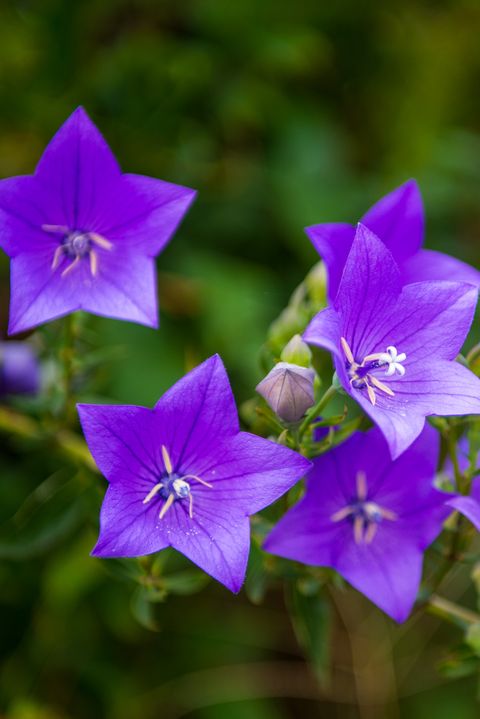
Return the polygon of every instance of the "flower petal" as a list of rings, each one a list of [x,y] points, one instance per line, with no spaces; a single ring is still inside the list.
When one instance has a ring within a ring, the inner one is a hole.
[[[325,223],[305,228],[305,232],[324,262],[326,266],[328,274],[328,296],[333,300],[336,295],[346,261],[351,248],[355,233],[355,228],[351,225],[344,223]]]
[[[396,395],[392,398],[378,392],[376,406],[372,405],[363,391],[352,387],[341,364],[337,360],[336,367],[343,385],[381,429],[388,442],[393,459],[397,458],[418,437],[424,425],[424,418],[431,415],[446,416],[480,414],[480,380],[469,370],[458,363],[443,360],[431,361],[423,366],[417,363],[412,366],[405,376],[389,383]]]
[[[132,321],[154,327],[158,326],[158,317],[155,268],[152,259],[136,254],[127,254],[98,250],[98,276],[92,276],[88,257],[83,258],[71,272],[63,277],[63,271],[70,263],[65,259],[62,266],[52,271],[53,250],[49,248],[42,251],[21,254],[13,258],[11,264],[11,298],[9,334],[17,333],[77,310],[83,309],[102,316]]]
[[[447,280],[465,283],[469,283],[478,287],[480,286],[480,273],[477,269],[466,263],[456,258],[446,254],[432,250],[422,249],[407,259],[406,259],[401,268],[402,272],[402,278],[405,283],[409,283],[433,280]]]
[[[182,553],[204,571],[235,593],[239,591],[244,581],[248,559],[250,544],[250,525],[247,517],[234,511],[231,505],[219,502],[210,507],[194,500],[193,519],[189,517],[185,503],[176,502],[163,518],[165,536],[169,538],[171,546]]]
[[[37,179],[59,198],[61,214],[48,220],[50,224],[67,225],[70,229],[82,230],[91,226],[92,220],[97,214],[97,203],[103,191],[120,181],[121,173],[117,162],[108,145],[83,108],[79,106],[57,132],[48,145],[38,164],[35,175]]]
[[[193,484],[195,489],[201,496],[202,505],[213,512],[216,504],[222,503],[234,506],[237,511],[250,515],[261,510],[275,501],[293,486],[312,467],[311,462],[295,452],[272,441],[241,431],[239,434],[209,448],[210,452],[206,454],[194,465],[196,474],[212,485],[212,489]]]
[[[458,495],[447,502],[448,505],[461,513],[470,520],[477,530],[480,531],[480,478],[476,477],[472,483],[471,496],[464,496]]]
[[[194,199],[197,193],[189,188],[149,177],[132,174],[124,174],[119,185],[113,185],[102,193],[101,206],[97,214],[95,226],[98,232],[108,238],[111,242],[120,246],[134,249],[152,257],[160,253],[171,238]]]
[[[201,458],[212,451],[222,439],[239,432],[238,413],[228,377],[221,359],[218,355],[215,354],[185,376],[161,397],[154,410],[162,417],[162,425],[165,429],[166,442],[174,467],[183,473],[191,472]]]
[[[401,546],[396,532],[389,526],[387,530],[382,532],[383,526],[379,530],[377,540],[368,545],[351,541],[339,547],[339,552],[333,566],[348,582],[396,621],[400,623],[407,619],[413,607],[420,586],[422,571],[423,553],[402,537]]]
[[[109,486],[102,504],[100,516],[100,532],[98,540],[91,555],[102,557],[135,557],[142,556],[159,551],[169,546],[168,538],[163,532],[163,527],[159,528],[158,509],[154,504],[142,505],[135,485],[131,490],[123,484],[116,483]]]
[[[79,404],[77,407],[82,427],[88,446],[101,473],[111,482],[126,485],[129,491],[136,489],[141,502],[165,469],[161,455],[162,433],[158,418],[154,410],[137,406],[123,405],[95,405]]]
[[[319,312],[311,321],[304,332],[302,339],[306,342],[323,348],[342,358],[340,340],[342,333],[342,328],[340,318],[336,311],[331,306]]]
[[[398,299],[401,290],[399,269],[392,255],[382,242],[366,227],[359,225],[344,270],[334,306],[341,319],[341,329],[354,353],[361,359],[373,351],[369,341],[370,333],[378,318],[390,314],[391,308]]]
[[[405,368],[407,375],[413,363],[419,361],[424,364],[429,362],[431,358],[438,359],[453,360],[461,350],[472,322],[478,297],[478,291],[470,284],[442,281],[433,281],[410,284],[404,288],[396,304],[383,314],[379,313],[364,336],[364,341],[370,352],[383,352],[387,345],[394,345],[398,351],[407,353]]]
[[[395,259],[399,263],[417,252],[423,244],[424,230],[424,211],[422,197],[418,186],[415,180],[411,179],[382,198],[362,217],[361,223],[367,227],[382,240],[392,253]]]

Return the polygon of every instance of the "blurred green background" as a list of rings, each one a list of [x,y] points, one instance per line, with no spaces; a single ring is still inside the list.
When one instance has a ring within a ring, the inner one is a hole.
[[[196,188],[199,197],[159,263],[161,331],[95,318],[90,325],[105,347],[117,348],[106,364],[96,394],[118,401],[149,405],[189,367],[216,351],[225,359],[239,402],[249,398],[261,376],[257,357],[268,327],[317,258],[302,230],[305,225],[325,221],[356,221],[378,197],[412,176],[419,181],[427,207],[427,246],[447,251],[478,266],[480,255],[480,5],[479,0],[393,1],[245,0],[83,0],[2,0],[0,7],[0,177],[32,172],[46,142],[77,105],[82,103],[112,146],[123,168]],[[458,637],[427,618],[398,630],[356,595],[348,604],[340,593],[336,628],[332,639],[336,679],[333,691],[320,687],[302,658],[279,591],[272,590],[260,607],[213,584],[194,596],[172,595],[149,616],[130,584],[115,576],[117,568],[90,558],[103,481],[98,479],[93,498],[86,487],[84,504],[77,503],[81,481],[52,458],[3,437],[0,464],[0,654],[0,717],[11,719],[129,719],[163,717],[282,719],[293,717],[388,717],[472,719],[479,716],[474,676],[444,683],[435,666]],[[8,311],[8,261],[1,257],[0,322],[5,329]],[[460,598],[466,586],[460,576],[455,589]]]

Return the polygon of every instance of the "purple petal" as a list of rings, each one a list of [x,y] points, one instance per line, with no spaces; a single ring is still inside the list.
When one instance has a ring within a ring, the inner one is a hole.
[[[372,352],[372,348],[369,342],[370,333],[378,318],[385,314],[389,315],[392,307],[397,300],[401,290],[399,270],[390,252],[380,240],[366,227],[359,225],[344,271],[334,306],[341,319],[343,335],[348,341],[355,354],[363,357]]]
[[[407,353],[405,368],[408,374],[411,367],[416,362],[425,363],[429,358],[453,360],[460,351],[470,328],[473,318],[478,297],[476,289],[470,285],[451,282],[431,282],[414,283],[404,288],[396,304],[388,311],[378,315],[371,324],[370,331],[365,333],[365,345],[369,348],[366,352],[383,352],[388,345],[395,345],[399,352]]]
[[[98,260],[98,274],[93,278],[87,256],[69,274],[61,276],[70,263],[66,258],[57,270],[52,270],[53,253],[49,248],[42,252],[23,253],[11,259],[11,298],[9,334],[14,334],[80,309],[113,318],[128,320],[155,327],[158,323],[158,317],[155,268],[152,259],[136,254],[126,254],[114,251],[97,250]]]
[[[250,546],[250,527],[248,518],[232,509],[232,505],[215,502],[208,504],[194,501],[193,519],[190,519],[184,506],[176,503],[164,517],[165,527],[164,532],[169,539],[172,547],[181,552],[204,571],[224,585],[233,592],[238,592],[244,581]]]
[[[130,492],[135,487],[141,502],[164,470],[164,465],[161,455],[161,447],[162,439],[159,435],[159,420],[154,410],[138,406],[94,405],[79,404],[78,409],[81,424],[88,446],[101,473],[112,483],[126,484]]]
[[[329,307],[317,314],[311,321],[304,332],[303,337],[305,342],[321,347],[341,357],[340,340],[342,333],[341,321],[338,314],[333,308]]]
[[[378,201],[361,219],[361,223],[367,227],[384,242],[399,263],[412,255],[419,250],[423,243],[424,231],[424,211],[422,197],[416,181],[411,179]]]
[[[140,251],[151,257],[158,255],[169,241],[196,196],[196,192],[192,189],[149,177],[131,174],[124,174],[118,186],[113,186],[103,193],[101,210],[97,215],[95,227],[99,233],[106,237],[113,243]]]
[[[235,436],[228,438],[222,443],[206,448],[209,452],[193,465],[196,474],[206,481],[212,484],[213,490],[195,485],[195,490],[201,493],[202,506],[208,507],[213,513],[217,503],[234,506],[237,511],[249,515],[257,512],[274,502],[294,485],[312,467],[311,462],[292,450],[270,441],[245,432],[241,432]]]
[[[403,541],[399,552],[398,537],[394,531],[384,531],[380,541],[367,545],[358,545],[353,542],[345,544],[340,550],[335,562],[334,567],[348,582],[396,621],[400,623],[407,619],[414,605],[421,581],[423,554],[408,542]]]
[[[23,176],[5,179],[0,181],[0,246],[10,257],[14,257],[20,253],[51,248],[52,258],[57,242],[55,238],[41,229],[43,224],[47,223],[51,214],[52,202],[55,203],[49,192],[45,190],[35,177],[29,176]]]
[[[470,371],[458,363],[441,360],[437,361],[432,360],[424,365],[414,364],[400,381],[396,380],[388,384],[395,390],[395,398],[387,397],[378,392],[376,406],[372,405],[362,391],[350,387],[350,393],[380,428],[388,442],[393,459],[397,458],[419,435],[424,425],[424,417],[433,415],[448,416],[480,414],[480,380]],[[339,362],[335,363],[342,383],[348,389],[343,368]]]
[[[267,538],[264,549],[281,556],[317,566],[328,566],[337,570],[352,584],[397,621],[406,619],[414,603],[421,577],[422,552],[441,531],[443,522],[449,511],[445,506],[446,495],[434,489],[432,484],[439,451],[438,435],[428,426],[414,445],[396,462],[390,461],[388,447],[379,430],[374,429],[365,434],[357,433],[343,444],[315,460],[308,478],[306,496],[283,517]],[[360,469],[365,474],[366,500],[396,514],[396,519],[385,519],[378,524],[376,533],[370,544],[355,542],[352,523],[349,517],[332,519],[339,511],[358,502],[357,476]]]
[[[79,107],[60,128],[48,145],[37,167],[35,175],[37,179],[59,198],[59,207],[61,214],[48,220],[50,224],[66,225],[71,229],[88,229],[97,212],[97,203],[103,191],[118,184],[121,174],[117,161],[100,132],[92,122],[83,108]]]
[[[345,223],[325,223],[305,228],[305,232],[324,262],[328,272],[328,295],[333,300],[336,295],[346,261],[352,245],[355,234],[355,230],[353,226]]]
[[[189,471],[195,466],[198,459],[211,452],[221,439],[239,433],[239,424],[235,401],[223,362],[218,355],[214,355],[186,375],[161,397],[154,410],[161,416],[165,434],[165,443],[170,453],[174,465]]]
[[[477,530],[480,531],[480,478],[476,477],[472,483],[471,496],[464,496],[458,495],[447,502],[448,505],[461,513],[470,520]]]
[[[159,551],[170,545],[168,539],[162,530],[158,528],[158,508],[152,504],[142,505],[135,485],[131,488],[122,483],[117,483],[109,485],[102,506],[100,516],[100,533],[97,543],[92,551],[92,556],[107,557],[135,557],[142,556]]]
[[[402,278],[405,283],[409,283],[432,280],[448,280],[457,282],[468,283],[478,287],[480,286],[480,273],[477,269],[454,257],[432,250],[421,249],[411,257],[407,258],[402,265]]]

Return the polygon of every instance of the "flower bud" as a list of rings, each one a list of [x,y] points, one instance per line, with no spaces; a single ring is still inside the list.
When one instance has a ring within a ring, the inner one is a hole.
[[[0,396],[12,394],[34,394],[39,391],[40,379],[40,372],[38,362],[35,353],[29,344],[22,342],[6,342],[0,344]]]
[[[312,355],[311,351],[308,345],[304,342],[299,334],[295,334],[284,348],[281,354],[281,361],[305,367],[310,367],[311,363]]]
[[[255,388],[264,398],[278,417],[287,422],[292,423],[300,420],[308,408],[314,404],[314,390],[313,386],[315,375],[314,370],[286,362],[279,362],[270,372]]]

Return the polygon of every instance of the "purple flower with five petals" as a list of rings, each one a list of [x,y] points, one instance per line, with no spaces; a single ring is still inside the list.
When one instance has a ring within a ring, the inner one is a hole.
[[[340,383],[380,428],[387,439],[393,459],[397,458],[419,435],[424,425],[426,416],[480,414],[480,380],[464,366],[454,361],[469,331],[478,295],[476,288],[469,284],[443,281],[418,282],[402,287],[399,269],[392,255],[385,245],[366,227],[359,225],[342,277],[336,298],[332,305],[315,316],[304,333],[304,341],[331,350]]]
[[[361,218],[360,222],[381,238],[392,254],[399,266],[403,284],[428,280],[451,280],[470,283],[480,287],[480,272],[469,265],[451,256],[432,250],[422,249],[424,237],[424,212],[422,199],[419,188],[415,180],[410,180],[382,198]],[[323,223],[304,229],[307,235],[326,264],[328,272],[328,287],[329,297],[333,300],[337,292],[343,270],[355,236],[355,226],[345,223]]]
[[[265,439],[240,431],[234,398],[221,358],[213,356],[176,383],[158,402],[154,409],[134,406],[79,405],[79,414],[88,445],[99,468],[109,482],[100,517],[100,537],[92,554],[103,557],[131,557],[149,554],[172,546],[235,593],[239,590],[244,579],[249,550],[250,527],[248,517],[276,500],[304,475],[311,463],[295,452]]]
[[[140,175],[122,174],[119,165],[104,139],[82,108],[78,108],[54,136],[41,158],[34,175],[9,178],[0,182],[0,245],[11,258],[11,300],[9,334],[17,333],[77,310],[81,310],[156,327],[158,322],[155,258],[167,244],[196,194],[191,189]]]
[[[439,437],[432,427],[427,424],[421,435],[400,458],[392,462],[385,440],[376,428],[365,434],[357,433],[344,443],[316,459],[307,479],[307,489],[304,498],[283,517],[267,538],[264,547],[267,552],[311,565],[330,567],[338,571],[347,581],[398,622],[404,621],[412,609],[421,580],[423,553],[441,531],[443,522],[450,512],[445,503],[445,494],[434,489],[432,485],[439,454]]]

